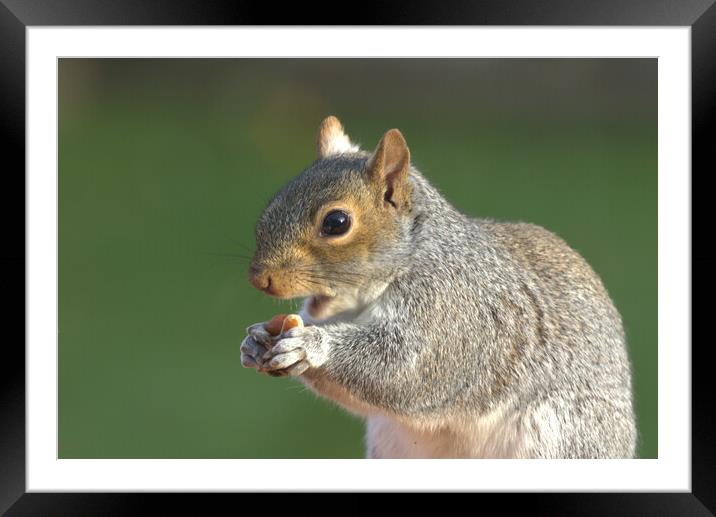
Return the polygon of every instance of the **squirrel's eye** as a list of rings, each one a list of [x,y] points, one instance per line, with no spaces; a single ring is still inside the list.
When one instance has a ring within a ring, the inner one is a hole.
[[[350,229],[351,222],[349,214],[341,210],[335,210],[328,213],[324,218],[321,229],[321,234],[325,236],[328,235],[332,236],[345,234]]]

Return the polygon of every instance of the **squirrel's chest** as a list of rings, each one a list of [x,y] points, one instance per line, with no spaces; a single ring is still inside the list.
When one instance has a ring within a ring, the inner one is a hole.
[[[523,433],[523,428],[514,420],[498,414],[488,416],[466,423],[448,425],[437,430],[406,425],[383,415],[370,416],[367,420],[367,455],[371,458],[516,458],[528,456],[530,437]]]

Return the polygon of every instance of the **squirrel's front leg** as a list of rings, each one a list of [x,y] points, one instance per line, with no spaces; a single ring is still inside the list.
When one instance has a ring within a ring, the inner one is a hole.
[[[272,348],[263,354],[259,371],[275,375],[282,375],[299,376],[311,368],[319,368],[325,363],[328,357],[328,341],[323,328],[316,326],[306,326],[293,328],[284,333]]]
[[[276,342],[273,348],[262,355],[258,370],[273,375],[303,376],[311,385],[314,390],[346,406],[368,406],[407,415],[429,411],[433,407],[442,387],[425,384],[417,362],[415,347],[421,343],[417,340],[407,341],[405,333],[400,328],[378,324],[365,326],[345,323],[334,323],[324,326],[310,326],[292,329]],[[421,392],[415,389],[421,385],[425,388]]]

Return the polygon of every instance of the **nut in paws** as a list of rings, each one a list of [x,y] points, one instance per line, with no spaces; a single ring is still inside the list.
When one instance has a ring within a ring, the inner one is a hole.
[[[261,366],[259,370],[270,375],[286,375],[297,376],[302,374],[310,368],[320,367],[325,361],[327,356],[323,332],[320,327],[310,326],[293,328],[281,335],[272,348],[265,352],[260,359]]]

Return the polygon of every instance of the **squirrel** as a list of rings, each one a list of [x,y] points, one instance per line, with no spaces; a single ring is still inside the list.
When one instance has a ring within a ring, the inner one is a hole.
[[[387,130],[372,154],[362,150],[350,140],[338,118],[329,116],[319,125],[316,161],[284,186],[266,206],[255,227],[257,248],[249,269],[249,281],[258,289],[277,298],[305,298],[300,315],[307,323],[276,338],[267,333],[264,322],[251,325],[241,345],[241,365],[274,376],[295,376],[311,390],[366,420],[366,458],[634,458],[637,438],[632,389],[632,371],[621,318],[598,275],[578,253],[556,235],[538,225],[471,218],[457,211],[412,164],[407,143],[399,129]]]

